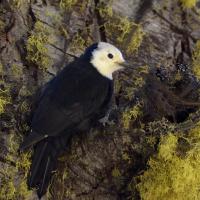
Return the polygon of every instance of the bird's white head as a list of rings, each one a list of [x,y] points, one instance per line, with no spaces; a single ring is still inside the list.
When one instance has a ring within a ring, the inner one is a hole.
[[[122,64],[126,61],[124,59],[122,55],[122,54],[119,49],[112,45],[108,43],[103,42],[99,42],[97,45],[97,48],[92,51],[91,54],[92,54],[91,56],[90,63],[97,69],[100,74],[110,79],[112,79],[112,73],[123,68]]]

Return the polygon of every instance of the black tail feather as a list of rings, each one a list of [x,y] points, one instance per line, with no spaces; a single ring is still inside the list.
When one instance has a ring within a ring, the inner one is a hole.
[[[62,152],[66,149],[68,141],[70,137],[70,134],[66,134],[61,136],[53,137],[46,138],[36,144],[34,148],[34,154],[33,152],[32,162],[28,178],[28,183],[27,183],[29,188],[36,188],[37,190],[38,197],[41,198],[46,192],[50,181],[54,171],[56,170],[57,163],[57,159],[61,152]]]
[[[43,162],[45,166],[45,156],[48,156],[46,151],[47,151],[47,142],[42,142],[36,146],[34,152],[34,156],[33,156],[31,168],[30,173],[31,173],[28,180],[28,185],[31,189],[31,187],[36,187],[39,180],[38,181],[36,176],[40,177],[37,175],[43,171],[40,169],[42,164],[41,162]]]
[[[52,169],[50,167],[51,157],[49,156],[47,160],[46,166],[42,180],[41,187],[39,189],[38,193],[41,194],[42,194],[45,188],[46,186],[47,188],[47,182],[49,182],[49,180],[47,181],[48,176],[46,175],[50,174],[50,171],[48,170]]]
[[[35,147],[33,156],[32,161],[32,163],[28,179],[28,187],[31,188],[36,188],[37,190],[38,197],[41,198],[46,192],[50,181],[52,176],[52,173],[56,168],[57,159],[58,153],[51,141],[50,142],[47,138],[37,144]]]

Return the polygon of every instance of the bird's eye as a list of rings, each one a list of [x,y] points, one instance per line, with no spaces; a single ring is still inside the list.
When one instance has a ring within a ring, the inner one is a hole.
[[[112,59],[114,57],[113,54],[110,53],[106,56],[108,56],[108,58]]]

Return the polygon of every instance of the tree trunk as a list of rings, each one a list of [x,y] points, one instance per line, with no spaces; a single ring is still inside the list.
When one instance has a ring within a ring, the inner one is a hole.
[[[48,191],[44,199],[73,200],[92,200],[141,199],[140,191],[137,186],[140,182],[139,177],[147,168],[147,163],[151,156],[157,155],[160,138],[170,132],[187,132],[199,119],[199,86],[198,77],[200,73],[196,69],[199,59],[194,52],[195,45],[200,38],[200,20],[199,1],[194,8],[187,8],[178,0],[172,1],[150,0],[116,0],[110,1],[94,0],[60,0],[0,0],[0,143],[0,199],[37,199],[34,191],[29,191],[26,186],[26,177],[29,166],[31,151],[24,154],[18,154],[18,147],[24,135],[28,134],[30,120],[37,92],[68,63],[81,54],[88,45],[101,40],[112,43],[120,48],[128,61],[132,63],[135,69],[115,74],[115,92],[109,117],[109,122],[104,126],[100,123],[88,133],[74,136],[69,144],[68,151],[60,157],[58,169],[54,175]]]

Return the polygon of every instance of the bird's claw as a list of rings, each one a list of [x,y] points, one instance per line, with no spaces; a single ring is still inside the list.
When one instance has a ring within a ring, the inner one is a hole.
[[[114,123],[114,121],[113,120],[109,120],[109,115],[106,115],[106,116],[100,119],[99,122],[105,127],[107,125],[113,125]]]

